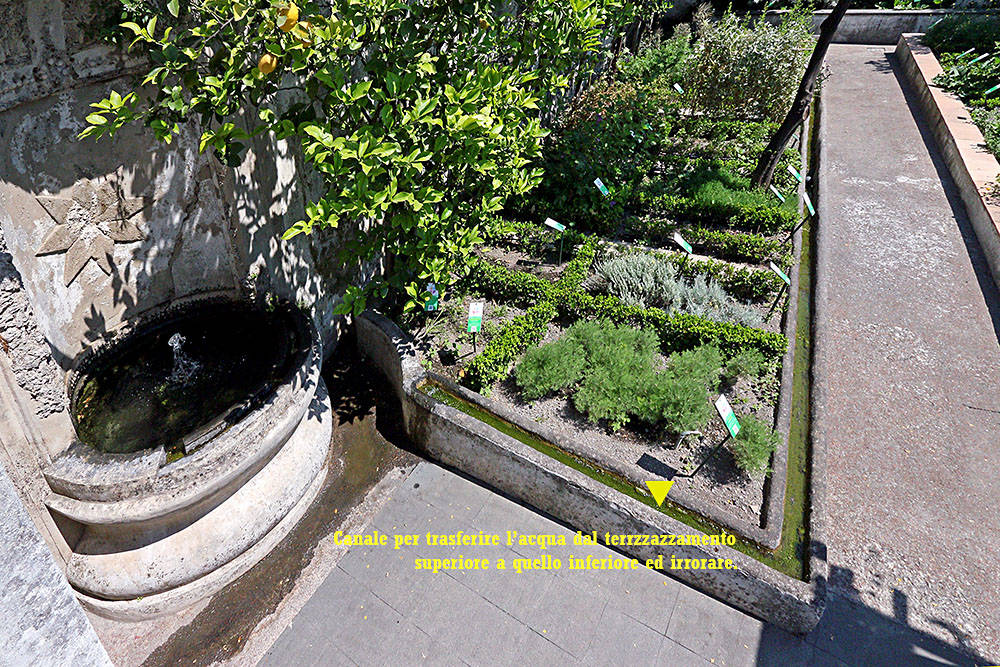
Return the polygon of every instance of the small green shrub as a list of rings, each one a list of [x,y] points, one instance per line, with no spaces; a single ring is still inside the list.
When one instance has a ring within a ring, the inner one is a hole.
[[[688,60],[691,53],[691,32],[689,24],[680,24],[675,28],[674,33],[669,39],[662,39],[657,31],[650,31],[650,37],[645,40],[637,54],[624,56],[619,62],[617,76],[622,81],[639,84],[662,79],[669,85],[683,81]]]
[[[781,334],[725,322],[717,322],[693,315],[678,313],[670,314],[658,308],[645,309],[625,304],[619,299],[610,295],[593,295],[581,291],[569,294],[556,303],[562,318],[567,321],[577,321],[583,319],[605,319],[618,324],[626,324],[655,331],[659,334],[661,351],[665,353],[689,349],[704,344],[715,344],[726,357],[732,356],[749,347],[759,349],[767,359],[780,359],[787,350],[788,340]]]
[[[741,421],[741,428],[736,438],[731,440],[729,445],[739,468],[750,474],[760,473],[768,470],[771,455],[776,449],[780,440],[780,434],[772,430],[768,424],[752,415],[747,415]]]
[[[682,375],[675,372],[662,372],[655,375],[638,397],[639,406],[637,412],[640,418],[651,423],[661,421],[665,430],[671,433],[678,433],[688,430],[696,430],[710,419],[712,411],[705,386],[694,377]]]
[[[670,368],[676,376],[691,378],[704,388],[710,391],[717,389],[719,381],[722,363],[722,356],[718,348],[712,345],[703,345],[693,349],[675,353],[670,358]]]
[[[480,259],[475,262],[465,283],[468,289],[488,296],[499,301],[509,302],[520,305],[531,305],[545,299],[553,288],[552,284],[544,279],[529,273],[509,270],[502,266]]]
[[[607,348],[604,360],[592,364],[578,390],[573,397],[574,406],[594,423],[603,419],[607,420],[612,429],[616,430],[637,413],[637,399],[649,384],[654,375],[650,361],[642,359],[639,355],[621,348]]]
[[[637,399],[652,376],[658,341],[652,332],[627,327],[615,326],[605,321],[585,321],[572,325],[565,337],[580,347],[586,360],[586,368],[583,381],[572,399],[576,408],[594,422],[606,419],[614,430],[620,428],[636,411]]]
[[[560,119],[557,129],[546,139],[543,164],[544,176],[542,182],[520,206],[523,215],[535,217],[551,216],[565,223],[574,222],[579,229],[602,233],[612,232],[624,216],[624,205],[651,169],[659,149],[659,138],[666,135],[671,124],[670,115],[661,113],[663,106],[657,97],[630,84],[604,79],[589,87],[574,99]],[[599,177],[612,193],[610,197],[603,196],[593,182]]]
[[[535,400],[549,393],[564,389],[579,381],[585,369],[586,361],[583,348],[572,338],[563,338],[552,343],[529,350],[515,370],[515,379],[525,398],[529,400]]]
[[[757,264],[765,264],[770,260],[787,267],[791,262],[790,246],[777,239],[771,239],[755,234],[708,228],[699,226],[682,226],[669,219],[648,216],[633,220],[627,232],[628,238],[648,245],[661,246],[673,246],[673,233],[678,232],[697,250],[724,260]]]
[[[744,350],[739,353],[728,360],[723,367],[722,372],[723,379],[728,383],[733,383],[741,377],[759,377],[767,365],[766,360],[759,350]]]
[[[657,338],[651,332],[612,324],[606,321],[585,321],[571,326],[560,340],[529,351],[516,370],[516,379],[525,398],[530,400],[561,389],[575,386],[572,396],[573,405],[592,422],[607,421],[611,428],[616,430],[633,418],[653,424],[660,424],[671,432],[697,428],[712,414],[707,393],[717,387],[722,357],[717,347],[705,346],[672,355],[665,369],[657,372]]]
[[[791,198],[782,206],[770,192],[752,188],[748,179],[735,173],[720,160],[702,161],[694,170],[677,177],[674,183],[664,183],[645,186],[636,192],[636,202],[653,211],[657,211],[675,220],[709,226],[724,226],[755,233],[772,234],[793,228],[799,217]]]
[[[462,383],[476,391],[488,390],[496,382],[507,376],[510,366],[526,347],[541,339],[548,324],[556,314],[554,306],[548,300],[530,308],[524,315],[513,318],[484,348],[482,352],[466,367]]]
[[[633,365],[632,360],[637,364],[651,364],[658,348],[658,340],[653,332],[625,326],[615,326],[606,321],[587,321],[576,323],[567,330],[567,337],[582,348],[590,366],[610,365],[624,362],[628,365]]]

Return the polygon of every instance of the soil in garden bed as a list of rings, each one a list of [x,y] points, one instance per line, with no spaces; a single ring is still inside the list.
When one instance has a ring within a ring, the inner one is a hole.
[[[666,436],[654,429],[641,424],[627,425],[615,432],[604,423],[592,423],[574,407],[571,396],[560,394],[529,402],[523,400],[519,389],[512,377],[493,388],[490,397],[526,419],[544,425],[575,445],[579,453],[618,462],[620,469],[640,488],[645,480],[674,479],[677,489],[683,488],[704,503],[715,506],[721,514],[731,516],[738,521],[760,525],[764,496],[765,475],[750,476],[738,469],[727,446],[721,447],[694,478],[676,476],[691,473],[727,435],[720,419],[714,418],[700,428],[702,436],[689,437],[675,449],[677,436]],[[760,380],[740,379],[734,386],[723,389],[738,415],[753,414],[768,423],[773,423],[779,390],[778,368]],[[554,341],[563,334],[563,329],[553,324],[542,343]]]
[[[479,253],[485,260],[504,267],[509,270],[529,273],[553,282],[557,281],[566,265],[571,258],[571,254],[568,249],[564,249],[561,265],[559,262],[558,248],[553,252],[550,248],[540,257],[520,249],[509,247],[481,247]]]

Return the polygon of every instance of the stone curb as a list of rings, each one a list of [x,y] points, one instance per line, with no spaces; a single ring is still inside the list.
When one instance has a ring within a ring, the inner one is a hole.
[[[929,125],[939,149],[958,189],[980,244],[983,248],[994,282],[1000,285],[1000,192],[989,199],[989,187],[1000,188],[1000,162],[984,148],[985,140],[980,130],[971,120],[969,110],[958,97],[933,84],[933,79],[944,71],[931,49],[921,43],[919,34],[904,34],[899,39],[895,53],[910,84],[917,95],[921,111]]]

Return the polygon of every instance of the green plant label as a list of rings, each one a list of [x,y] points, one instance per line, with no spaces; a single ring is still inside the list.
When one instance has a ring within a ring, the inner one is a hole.
[[[990,53],[986,53],[981,55],[969,62],[970,65],[978,62],[982,60],[991,56],[991,54]]]
[[[808,211],[811,217],[815,215],[815,209],[807,192],[803,192],[804,202]]]
[[[673,240],[689,254],[689,255],[693,253],[693,249],[691,245],[676,231],[673,236]]]
[[[547,218],[544,222],[545,225],[556,230],[557,231],[561,232],[565,231],[566,227],[562,224],[556,221],[551,218]]]
[[[985,91],[984,96],[989,95],[999,90],[1000,90],[1000,84],[997,85]]]
[[[430,294],[425,303],[425,311],[434,311],[438,309],[439,305],[439,299],[440,295],[434,283],[428,283],[427,290]]]
[[[792,165],[788,165],[787,170],[795,177],[798,182],[803,182],[803,177]]]
[[[483,316],[484,302],[478,301],[470,304],[468,319],[468,327],[467,331],[470,333],[480,332],[481,328]]]
[[[715,404],[717,410],[731,436],[735,438],[739,433],[741,426],[730,404],[724,395],[720,395]]]
[[[781,202],[785,202],[786,200],[785,198],[776,187],[772,184],[771,186],[770,184],[770,189],[777,197]]]
[[[782,279],[786,284],[790,286],[790,279],[772,260],[769,264],[770,269]]]
[[[676,91],[681,94],[685,94],[683,89],[678,82],[672,85]]]
[[[610,195],[608,188],[603,183],[599,177],[594,180],[595,187],[596,185],[602,194],[602,195],[606,197]]]

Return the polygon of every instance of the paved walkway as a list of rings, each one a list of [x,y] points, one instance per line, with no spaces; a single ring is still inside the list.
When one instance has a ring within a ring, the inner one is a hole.
[[[966,644],[996,662],[1000,657],[1000,509],[1000,345],[1000,299],[955,188],[923,122],[918,120],[898,65],[879,48],[834,45],[827,60],[832,73],[824,85],[815,334],[814,439],[828,451],[829,552],[834,586],[885,614],[959,644]]]
[[[430,573],[414,570],[416,556],[444,557],[448,550],[419,548],[397,551],[390,547],[352,547],[266,654],[263,665],[380,665],[384,664],[507,665],[550,664],[703,666],[796,665],[961,665],[972,664],[949,649],[878,614],[839,599],[833,600],[816,631],[804,639],[789,635],[645,567],[627,574],[591,571],[474,572],[466,571]],[[418,465],[368,527],[387,533],[519,532],[525,534],[561,534],[570,542],[573,531],[426,461]],[[547,554],[567,562],[568,555],[619,556],[602,546],[539,548],[534,547],[453,548],[450,555],[512,559]]]

